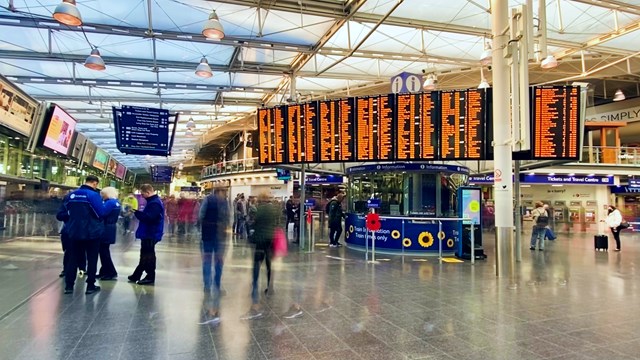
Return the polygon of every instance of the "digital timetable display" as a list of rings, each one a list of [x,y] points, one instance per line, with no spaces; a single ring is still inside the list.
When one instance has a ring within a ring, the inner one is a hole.
[[[285,159],[284,154],[285,125],[284,118],[284,106],[265,109],[258,109],[257,113],[259,129],[258,133],[259,137],[259,162],[262,164],[276,164],[283,163]]]
[[[393,147],[394,145],[394,123],[395,97],[392,95],[375,96],[356,98],[356,113],[355,117],[356,131],[358,135],[356,143],[356,161],[369,161],[378,160],[385,161],[394,159]]]
[[[445,160],[481,160],[485,158],[485,118],[486,112],[485,105],[485,90],[470,89],[457,91],[444,91],[440,93],[441,98],[440,117],[441,124],[440,143],[440,159]]]
[[[438,139],[436,103],[438,99],[438,92],[428,92],[426,93],[398,94],[396,100],[396,151],[395,158],[398,160],[431,160],[436,159]]]
[[[258,109],[257,116],[259,144],[259,161],[261,165],[340,162],[462,160],[492,160],[493,154],[492,147],[493,131],[491,118],[492,93],[490,89],[444,90],[419,93],[405,93],[326,100]],[[580,88],[568,86],[532,87],[531,98],[531,151],[517,153],[521,159],[560,159],[572,160],[579,159],[582,133]]]
[[[532,149],[532,159],[546,160],[561,159],[575,160],[579,159],[580,121],[580,88],[572,86],[546,86],[533,88],[531,127],[533,140]]]

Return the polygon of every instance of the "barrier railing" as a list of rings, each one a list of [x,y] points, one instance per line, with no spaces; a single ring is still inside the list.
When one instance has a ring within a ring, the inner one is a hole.
[[[446,239],[440,236],[443,232],[443,223],[450,222],[469,222],[471,227],[470,230],[471,263],[475,264],[475,236],[474,227],[478,224],[474,224],[470,218],[460,218],[414,217],[385,216],[381,216],[380,219],[390,219],[401,220],[401,224],[402,228],[401,233],[401,238],[404,238],[405,234],[405,222],[408,221],[421,222],[433,224],[438,224],[438,236],[435,237],[438,239],[438,259],[441,264],[443,259],[442,246],[442,242]],[[365,240],[365,260],[368,261],[369,257],[369,238],[372,242],[372,258],[375,263],[375,235],[369,236],[370,231],[367,231],[367,236]],[[404,245],[401,244],[401,251],[403,257],[404,255]],[[462,233],[458,235],[462,236]],[[460,241],[463,241],[462,237]]]
[[[582,160],[578,163],[605,164],[632,165],[640,165],[640,148],[636,147],[583,147]]]
[[[254,171],[264,169],[259,165],[258,158],[248,158],[250,159],[245,159],[228,161],[222,162],[207,166],[202,170],[201,175],[201,179],[205,179],[221,175],[238,173]]]

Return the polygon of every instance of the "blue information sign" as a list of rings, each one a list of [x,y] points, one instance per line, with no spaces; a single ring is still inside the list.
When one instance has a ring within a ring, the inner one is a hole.
[[[130,106],[125,105],[119,110],[114,108],[114,117],[116,125],[118,149],[125,154],[154,155],[167,156],[169,152],[169,111],[164,109]]]
[[[316,204],[316,200],[313,198],[306,198],[304,203],[306,207],[314,207]]]
[[[376,209],[380,208],[381,204],[381,200],[379,199],[371,199],[367,200],[367,207]]]
[[[172,180],[173,168],[169,166],[155,166],[151,168],[151,174],[153,183],[171,183]]]

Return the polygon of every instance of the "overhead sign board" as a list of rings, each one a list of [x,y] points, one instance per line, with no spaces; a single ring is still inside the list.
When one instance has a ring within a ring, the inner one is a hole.
[[[152,155],[167,156],[170,150],[169,133],[169,119],[170,115],[168,110],[162,109],[132,106],[124,105],[121,109],[113,108],[114,118],[117,133],[116,137],[118,149],[125,154]]]

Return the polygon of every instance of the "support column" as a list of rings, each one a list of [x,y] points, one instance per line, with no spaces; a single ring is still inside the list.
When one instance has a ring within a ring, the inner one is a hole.
[[[504,56],[503,51],[508,42],[508,29],[509,25],[508,0],[491,0],[492,18],[493,53],[492,62],[493,90],[494,94],[493,99],[494,165],[495,181],[494,179],[496,234],[495,248],[496,254],[496,276],[501,277],[508,275],[508,268],[514,269],[513,242],[513,231],[514,217],[512,172],[512,149],[510,111],[510,85],[509,81],[510,71],[508,64]]]

